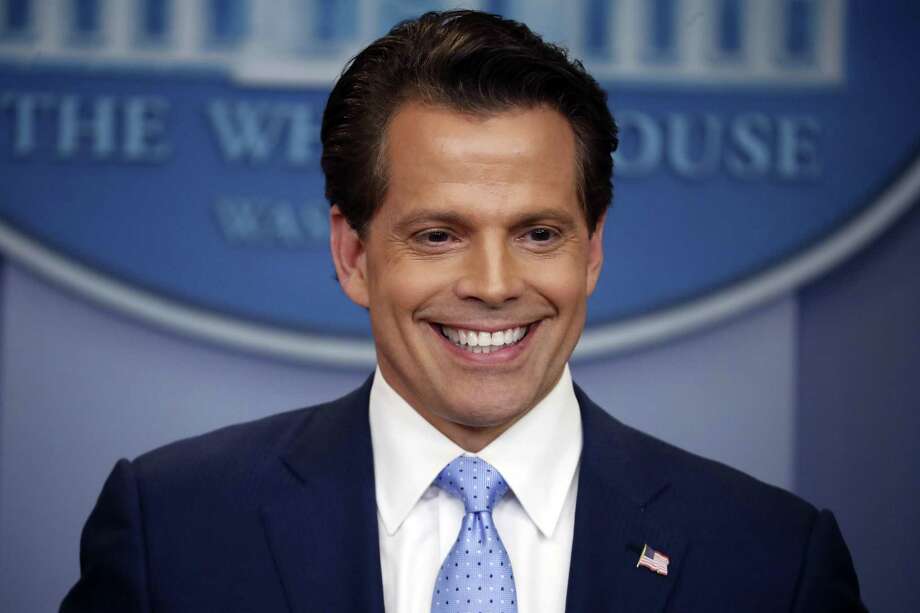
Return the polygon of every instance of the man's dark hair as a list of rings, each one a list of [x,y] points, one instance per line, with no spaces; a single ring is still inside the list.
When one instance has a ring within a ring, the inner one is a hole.
[[[324,112],[321,134],[323,148],[322,166],[326,179],[326,196],[331,204],[337,204],[353,228],[362,233],[384,197],[386,189],[385,135],[388,125],[398,109],[409,100],[468,113],[487,115],[514,108],[532,108],[544,105],[561,113],[569,122],[575,134],[578,193],[589,230],[593,231],[612,198],[612,154],[618,143],[616,128],[602,89],[577,60],[570,60],[564,49],[545,42],[523,24],[479,11],[429,12],[418,18],[398,24],[385,36],[372,43],[351,61],[331,92]]]

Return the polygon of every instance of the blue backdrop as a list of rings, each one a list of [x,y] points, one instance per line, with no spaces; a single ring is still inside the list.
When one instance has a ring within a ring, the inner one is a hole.
[[[572,369],[580,384],[618,418],[687,448],[731,464],[837,512],[872,611],[920,609],[911,556],[919,547],[920,388],[914,375],[920,354],[920,213],[915,205],[920,193],[920,85],[913,76],[920,57],[920,7],[908,0],[873,3],[839,0],[628,0],[429,2],[402,0],[135,0],[130,2],[1,0],[0,16],[0,247],[4,252],[0,306],[0,611],[51,611],[76,577],[78,533],[113,462],[183,436],[334,397],[364,379],[373,361],[364,313],[347,302],[332,279],[316,131],[327,91],[348,57],[400,18],[459,4],[518,17],[579,56],[606,87],[623,134],[600,289],[589,305],[589,326]]]

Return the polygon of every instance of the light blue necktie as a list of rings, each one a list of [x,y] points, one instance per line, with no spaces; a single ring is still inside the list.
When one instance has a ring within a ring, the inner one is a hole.
[[[485,613],[517,613],[517,599],[510,559],[492,521],[492,508],[507,492],[509,487],[497,470],[483,460],[467,456],[460,456],[448,464],[435,479],[435,485],[464,502],[465,512],[458,538],[444,560],[435,583],[431,609],[432,613],[462,612]]]

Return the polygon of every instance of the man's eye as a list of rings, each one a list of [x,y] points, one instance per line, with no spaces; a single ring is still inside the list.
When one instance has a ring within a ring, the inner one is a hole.
[[[555,236],[555,232],[548,228],[535,228],[528,231],[527,235],[529,239],[538,242],[546,242],[552,240]]]
[[[451,237],[447,231],[439,230],[434,230],[432,231],[424,232],[419,237],[422,242],[431,244],[432,243],[444,243],[449,241]]]

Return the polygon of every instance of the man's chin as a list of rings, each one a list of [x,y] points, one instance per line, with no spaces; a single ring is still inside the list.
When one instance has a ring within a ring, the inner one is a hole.
[[[502,404],[495,406],[483,405],[458,407],[442,413],[441,418],[459,427],[472,431],[504,430],[523,416],[529,409],[529,405],[523,405],[519,409],[514,405]]]

